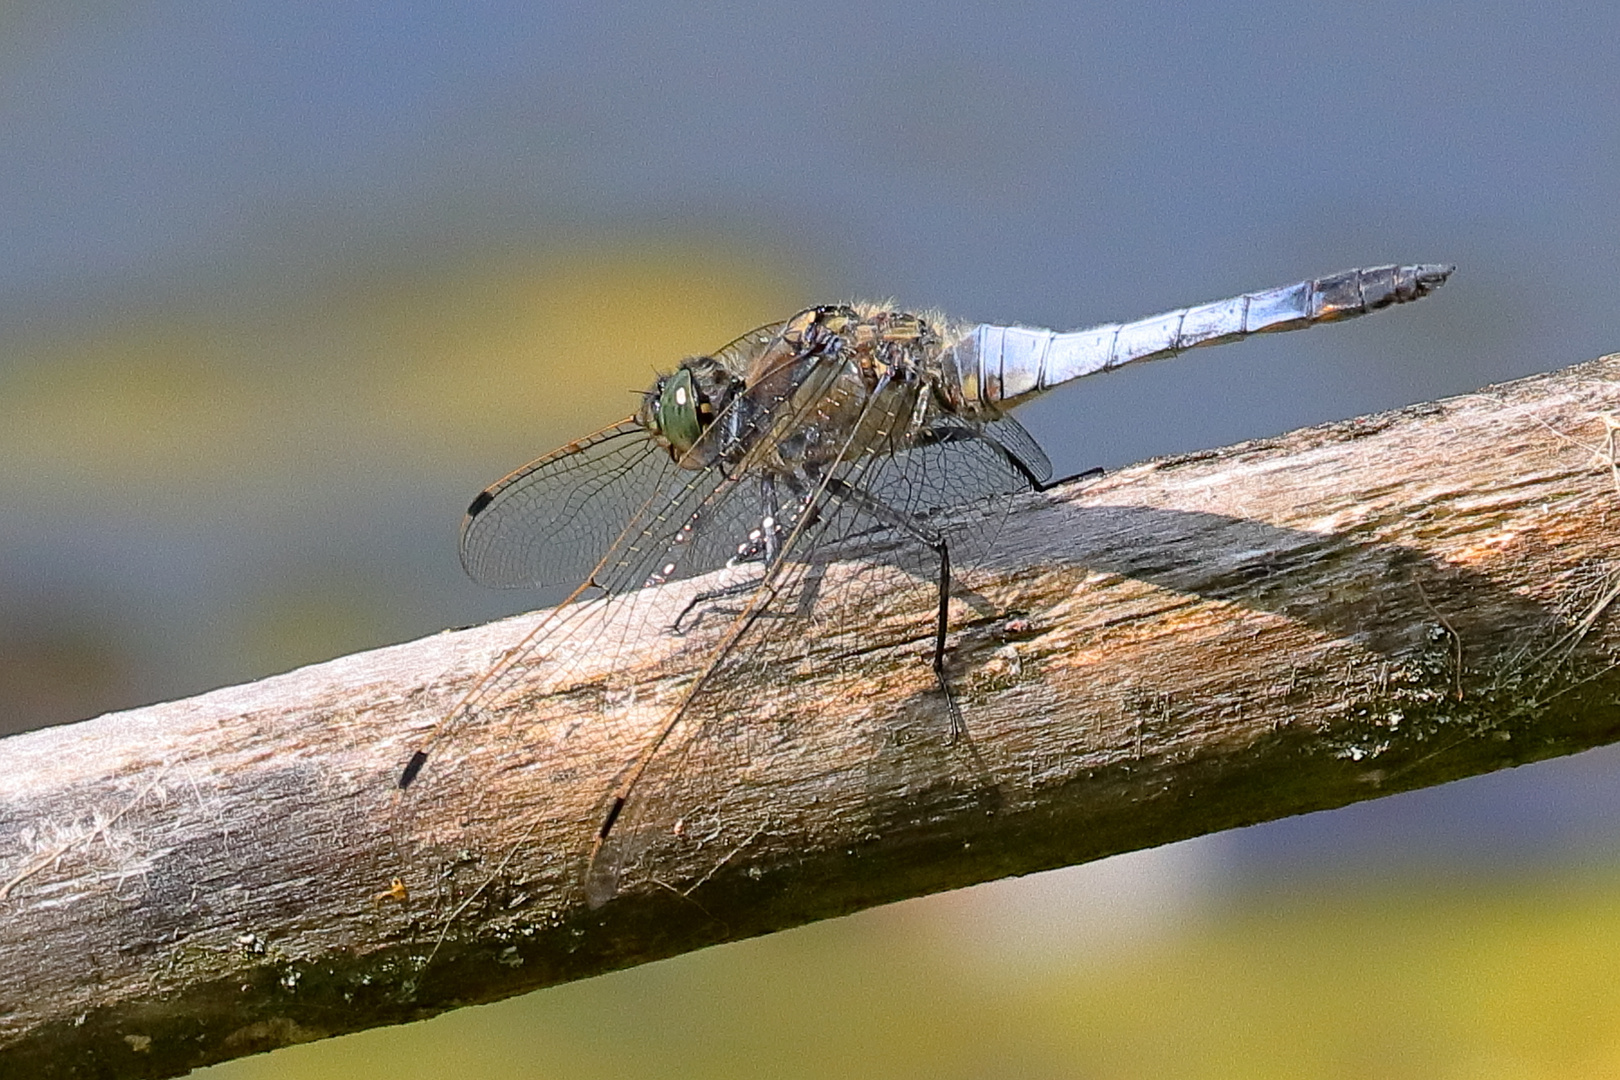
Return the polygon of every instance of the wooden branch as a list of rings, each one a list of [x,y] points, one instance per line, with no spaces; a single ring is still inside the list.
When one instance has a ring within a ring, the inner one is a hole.
[[[927,667],[928,626],[864,599],[783,663],[782,693],[738,716],[736,738],[694,748],[681,806],[615,899],[596,911],[583,904],[583,864],[606,797],[636,744],[635,702],[671,679],[667,633],[651,638],[632,666],[606,662],[563,685],[520,688],[398,799],[394,780],[414,744],[479,671],[534,624],[532,615],[337,660],[240,687],[3,740],[0,753],[0,1076],[161,1076],[272,1047],[395,1022],[916,895],[1083,861],[1572,752],[1620,738],[1620,558],[1614,416],[1620,412],[1620,356],[1478,393],[1199,455],[1156,461],[1021,500],[1000,532],[1000,551],[956,612],[949,666],[971,737],[953,741]],[[828,571],[817,616],[852,597],[859,567]]]

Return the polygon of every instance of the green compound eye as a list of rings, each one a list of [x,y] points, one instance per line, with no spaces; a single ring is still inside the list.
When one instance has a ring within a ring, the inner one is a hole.
[[[696,442],[703,431],[699,418],[699,401],[691,372],[682,367],[665,381],[657,406],[656,427],[678,454],[685,454]]]

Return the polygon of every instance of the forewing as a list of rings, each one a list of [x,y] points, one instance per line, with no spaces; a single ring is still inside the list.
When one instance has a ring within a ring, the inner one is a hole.
[[[643,552],[687,526],[665,502],[673,504],[690,493],[691,473],[679,467],[632,417],[539,457],[488,487],[473,500],[463,521],[460,549],[465,572],[482,585],[501,588],[577,585],[591,574],[616,541],[639,542]],[[782,324],[757,327],[714,353],[734,373],[746,370],[748,354],[769,344]],[[681,558],[682,576],[716,569],[724,560],[703,563]],[[617,590],[642,584],[629,572],[622,581],[600,582]]]
[[[462,527],[460,550],[465,572],[482,585],[506,588],[580,583],[589,575],[613,543],[660,492],[676,483],[679,469],[634,419],[627,419],[536,459],[486,488],[470,505]]]
[[[746,374],[750,358],[768,347],[775,339],[786,322],[780,321],[758,327],[742,335],[711,354],[735,375],[742,376]]]
[[[721,469],[683,469],[629,422],[575,443],[512,474],[473,503],[464,531],[463,557],[474,577],[496,584],[529,584],[566,572],[579,586],[558,606],[543,613],[528,634],[489,658],[482,674],[457,699],[445,704],[442,718],[417,745],[398,783],[418,791],[418,775],[431,768],[435,800],[479,797],[480,779],[494,769],[522,768],[549,759],[577,725],[549,728],[513,738],[511,728],[527,725],[525,702],[532,693],[582,694],[592,703],[584,712],[606,746],[642,746],[647,725],[669,713],[684,682],[682,675],[700,661],[688,654],[699,645],[668,634],[681,611],[674,590],[644,587],[698,574],[717,565],[717,548],[693,543],[700,521],[729,519],[724,508],[734,488]],[[398,804],[396,829],[414,832],[418,801],[414,794]],[[574,779],[600,792],[612,788],[614,765],[602,777]],[[477,727],[480,737],[458,737],[462,731]],[[668,672],[662,679],[647,675],[654,668]]]

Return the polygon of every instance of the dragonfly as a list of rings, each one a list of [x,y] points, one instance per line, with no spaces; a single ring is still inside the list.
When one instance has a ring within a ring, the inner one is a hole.
[[[974,516],[952,512],[1045,488],[1053,469],[1037,443],[1007,411],[1073,379],[1210,345],[1348,319],[1420,299],[1446,282],[1453,266],[1416,264],[1356,269],[1122,323],[1065,332],[958,320],[860,303],[816,306],[751,332],[710,354],[688,357],[646,391],[635,414],[526,464],[477,494],[466,511],[459,544],[463,567],[476,582],[495,587],[577,586],[532,631],[488,668],[413,752],[398,779],[400,790],[417,782],[435,749],[534,671],[579,665],[586,654],[614,656],[649,627],[670,641],[693,640],[686,676],[666,689],[603,800],[584,871],[583,896],[592,908],[613,899],[655,835],[681,829],[681,771],[713,760],[715,744],[738,738],[813,635],[860,630],[817,616],[818,567],[861,557],[894,568],[865,586],[874,603],[899,592],[914,596],[930,667],[953,737],[965,732],[946,668],[952,592],[959,569],[994,546],[996,509]],[[678,610],[653,602],[664,586],[700,577],[697,590]],[[713,613],[724,619],[717,634],[691,632]],[[607,600],[626,608],[617,620],[600,616]]]

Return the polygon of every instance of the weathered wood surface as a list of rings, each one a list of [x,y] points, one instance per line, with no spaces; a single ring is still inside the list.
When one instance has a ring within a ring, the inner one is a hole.
[[[345,658],[238,687],[0,742],[0,1076],[157,1076],[284,1044],[395,1022],[915,895],[1092,859],[1562,754],[1620,739],[1620,554],[1614,432],[1620,408],[1620,356],[1466,396],[1130,469],[1021,500],[1001,531],[1001,554],[957,611],[950,665],[971,738],[953,743],[925,663],[928,629],[863,600],[860,636],[827,632],[782,672],[785,695],[740,718],[749,734],[701,749],[684,807],[614,901],[591,911],[579,887],[593,829],[635,737],[628,721],[581,723],[605,708],[625,714],[670,671],[622,664],[609,691],[605,671],[522,691],[431,764],[407,801],[396,800],[395,779],[413,744],[482,667],[533,625],[534,615]],[[828,573],[818,611],[836,611],[841,574]]]

